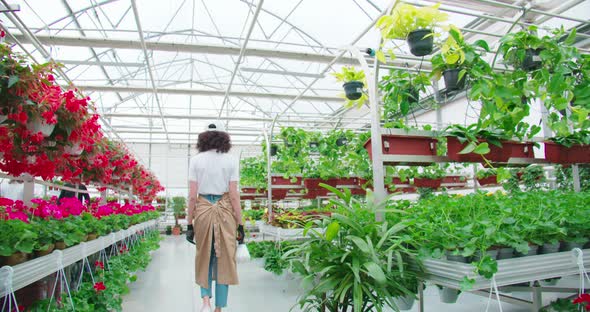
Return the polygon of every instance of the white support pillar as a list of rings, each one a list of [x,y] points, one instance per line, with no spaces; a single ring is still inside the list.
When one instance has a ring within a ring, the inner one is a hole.
[[[23,201],[26,206],[30,206],[31,204],[31,200],[33,199],[34,195],[34,177],[28,174],[24,174],[23,177],[23,184],[24,182],[23,191]]]

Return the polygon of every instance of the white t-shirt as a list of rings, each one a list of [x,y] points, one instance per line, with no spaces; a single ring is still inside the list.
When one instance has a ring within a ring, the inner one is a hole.
[[[201,194],[221,195],[229,191],[229,181],[239,181],[239,168],[238,161],[231,155],[227,153],[217,153],[214,149],[197,154],[190,159],[189,172],[189,181],[198,182],[198,193]]]

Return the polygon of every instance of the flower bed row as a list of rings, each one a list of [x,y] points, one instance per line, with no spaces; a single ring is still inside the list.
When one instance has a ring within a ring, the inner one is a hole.
[[[125,246],[119,249],[118,255],[108,258],[108,264],[100,261],[95,261],[93,267],[93,278],[86,272],[81,283],[76,290],[72,292],[71,297],[77,311],[122,311],[122,296],[129,292],[128,284],[137,280],[136,272],[145,270],[151,260],[150,251],[158,249],[160,238],[158,231],[146,231],[146,234],[140,239],[138,244],[133,245],[128,248]],[[27,311],[72,311],[72,307],[70,304],[70,299],[67,293],[62,292],[60,296],[52,300],[48,299],[44,299],[37,302],[31,307],[26,308]]]
[[[0,108],[0,170],[16,176],[26,173],[48,180],[56,176],[67,182],[88,184],[94,182],[126,189],[132,186],[134,192],[147,201],[151,201],[162,188],[155,176],[136,161],[129,151],[121,144],[109,140],[103,136],[98,120],[100,115],[90,113],[89,109],[92,105],[89,98],[77,96],[77,90],[63,90],[55,80],[53,72],[56,64],[29,65],[25,58],[14,53],[8,45],[0,44],[0,87],[2,91],[0,97],[2,104]]]
[[[497,271],[496,260],[537,254],[570,250],[575,247],[582,247],[590,241],[590,215],[587,210],[590,205],[590,193],[581,193],[552,191],[546,192],[533,191],[529,192],[515,192],[506,196],[502,192],[486,193],[480,192],[464,196],[441,195],[413,203],[402,201],[391,203],[392,207],[404,212],[400,214],[389,214],[388,221],[406,224],[405,235],[408,243],[416,249],[422,257],[440,258],[446,255],[448,259],[473,263],[478,273],[489,278]]]
[[[102,206],[97,203],[92,203],[87,206],[82,205],[76,198],[63,198],[58,205],[55,197],[50,201],[39,199],[33,199],[31,207],[27,207],[20,201],[14,201],[0,197],[0,265],[15,265],[23,262],[31,258],[47,255],[55,249],[64,249],[82,242],[92,240],[110,233],[124,229],[136,224],[157,218],[160,214],[151,206],[147,205],[110,203]]]

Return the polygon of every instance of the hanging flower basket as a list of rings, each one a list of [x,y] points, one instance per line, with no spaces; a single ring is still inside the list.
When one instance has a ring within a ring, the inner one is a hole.
[[[464,89],[465,85],[465,74],[459,81],[459,76],[461,69],[457,68],[453,69],[451,69],[443,71],[443,76],[445,84],[445,86],[447,91],[453,91],[460,90]]]
[[[586,163],[590,163],[590,145],[572,145],[571,147],[567,147],[553,142],[545,142],[545,159],[552,163],[563,164]]]
[[[44,137],[49,137],[52,133],[56,125],[54,124],[49,124],[44,121],[37,118],[28,123],[27,124],[27,130],[28,130],[32,133],[37,134],[35,133],[41,132]]]
[[[492,162],[501,163],[506,163],[511,158],[527,158],[534,159],[534,149],[533,151],[534,144],[531,142],[501,141],[502,148],[489,143],[490,153],[483,155],[485,158]],[[484,162],[482,155],[476,153],[458,154],[464,149],[468,143],[462,143],[455,137],[447,137],[447,149],[448,157],[451,161],[460,162],[477,162],[482,163]],[[485,142],[484,140],[480,140],[480,142]]]
[[[272,156],[276,156],[276,155],[278,151],[278,147],[275,145],[271,145],[270,150],[270,155]]]
[[[414,183],[413,183],[415,187],[432,188],[436,189],[440,187],[442,183],[443,179],[442,178],[438,179],[418,178],[414,178]]]
[[[419,56],[419,57],[423,56],[428,55],[433,52],[433,31],[429,29],[419,29],[421,30],[416,30],[409,33],[407,39],[408,44],[410,48],[410,52],[415,56]]]
[[[384,155],[408,155],[431,156],[436,156],[436,145],[438,141],[437,139],[431,137],[417,136],[393,135],[382,135],[382,150]],[[372,160],[371,138],[364,145],[368,152]]]
[[[344,92],[345,90],[345,95],[348,100],[354,101],[359,99],[362,97],[363,91],[364,83],[360,81],[350,81],[348,82],[343,84]]]
[[[495,175],[491,176],[489,176],[485,178],[477,178],[477,180],[481,187],[482,186],[493,185],[497,185],[497,176]]]

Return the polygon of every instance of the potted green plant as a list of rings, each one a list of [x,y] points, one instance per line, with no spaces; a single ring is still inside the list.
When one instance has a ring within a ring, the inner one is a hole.
[[[368,97],[363,90],[363,88],[366,84],[366,79],[364,71],[360,70],[356,70],[354,67],[343,66],[340,73],[334,73],[333,75],[337,81],[344,83],[343,86],[345,92],[345,96],[347,100],[345,103],[345,107],[349,108],[354,107],[360,108],[365,104],[368,99]]]
[[[555,136],[548,141],[544,142],[545,150],[545,159],[553,163],[561,164],[584,163],[590,163],[590,131],[584,130],[579,131],[561,136]]]
[[[497,180],[497,172],[495,169],[491,168],[489,169],[482,169],[478,170],[476,174],[476,178],[480,186],[495,185],[498,183]]]
[[[392,40],[398,39],[407,40],[411,53],[416,56],[424,56],[430,54],[433,49],[433,41],[435,34],[434,29],[439,26],[448,19],[448,15],[439,11],[438,8],[441,4],[436,4],[432,6],[418,7],[408,4],[402,3],[396,5],[392,10],[390,14],[382,16],[377,22],[376,25],[381,31],[382,38]]]
[[[458,28],[451,26],[446,39],[440,48],[441,52],[433,56],[431,60],[432,66],[432,74],[437,80],[443,77],[447,91],[454,91],[463,89],[468,78],[476,81],[485,77],[491,73],[491,68],[487,62],[482,58],[482,52],[477,51],[480,49],[484,52],[490,52],[487,42],[483,40],[478,40],[472,44],[466,43],[461,32]]]
[[[501,130],[493,129],[481,129],[478,124],[472,124],[468,126],[452,125],[446,128],[447,144],[447,151],[449,159],[459,162],[491,162],[506,163],[511,157],[524,158],[534,158],[534,153],[533,148],[535,144],[531,142],[522,142],[510,141],[508,137]]]
[[[421,73],[412,73],[406,70],[391,69],[389,75],[383,77],[378,85],[383,94],[383,101],[384,109],[383,114],[386,122],[401,117],[405,116],[409,113],[411,108],[416,106],[419,102],[419,93],[427,91],[426,87],[432,85],[428,75]]]
[[[33,228],[30,224],[17,219],[12,220],[3,220],[0,224],[0,232],[5,234],[0,236],[0,265],[6,265],[13,266],[27,261],[29,254],[33,252],[37,238],[37,233],[33,232]]]
[[[171,235],[172,233],[172,226],[168,225],[167,227],[166,225],[166,232],[165,230],[166,235]]]
[[[172,230],[174,235],[180,235],[182,229],[178,221],[181,217],[186,215],[185,208],[186,210],[186,198],[182,196],[174,196],[176,197],[172,197],[171,204],[171,205],[173,209],[175,220],[175,224],[173,229]]]
[[[526,71],[533,71],[541,68],[543,64],[540,54],[544,49],[549,48],[546,44],[550,42],[550,37],[540,38],[536,35],[537,27],[531,26],[526,30],[521,31],[514,33],[509,33],[501,39],[501,44],[498,51],[503,57],[505,64],[510,65],[516,68],[520,68]],[[555,47],[554,43],[549,45]]]
[[[440,187],[443,179],[446,175],[446,171],[436,164],[433,165],[425,167],[422,167],[422,171],[418,171],[414,177],[413,182],[414,186],[422,188],[431,188],[435,189]]]

